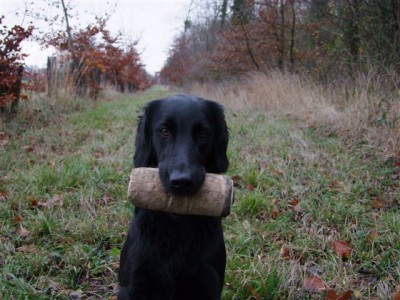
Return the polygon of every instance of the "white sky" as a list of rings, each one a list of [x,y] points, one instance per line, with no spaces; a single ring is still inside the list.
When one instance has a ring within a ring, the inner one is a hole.
[[[188,12],[191,0],[74,0],[65,0],[66,3],[73,2],[77,8],[73,11],[78,11],[80,16],[80,24],[84,27],[90,23],[94,22],[94,15],[104,15],[104,12],[112,9],[116,3],[115,11],[107,24],[107,29],[114,33],[120,31],[132,40],[140,39],[137,49],[141,54],[142,61],[146,66],[146,70],[153,74],[161,69],[167,56],[169,47],[172,43],[173,37],[182,31],[184,20]],[[42,11],[46,0],[0,0],[0,15],[6,15],[3,23],[9,26],[17,24],[28,26],[30,18],[22,16],[25,9],[25,2],[30,7],[37,8]],[[44,67],[47,61],[47,56],[52,52],[49,50],[44,50],[37,44],[32,42],[28,42],[23,45],[23,51],[30,55],[26,60],[27,65],[33,66]],[[19,17],[15,16],[16,11],[20,12]],[[40,26],[40,22],[35,21],[36,26]],[[60,8],[60,15],[63,13]]]

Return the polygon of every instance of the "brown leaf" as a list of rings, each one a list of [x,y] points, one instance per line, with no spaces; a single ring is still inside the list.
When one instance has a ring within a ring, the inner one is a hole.
[[[39,203],[38,199],[31,195],[29,195],[28,194],[27,199],[29,203],[30,208],[33,209],[37,207]]]
[[[233,182],[234,187],[240,187],[241,185],[241,177],[237,175],[233,176],[231,177],[233,178],[231,178]]]
[[[51,199],[46,202],[39,202],[39,204],[38,205],[44,208],[46,208],[48,209],[52,207],[57,204],[58,204],[59,207],[62,207],[63,203],[62,197],[60,195],[56,194]]]
[[[271,213],[271,217],[272,219],[276,219],[279,215],[280,213],[279,209],[275,206],[274,206]]]
[[[269,168],[268,167],[268,163],[263,161],[259,163],[259,169],[262,170]]]
[[[34,147],[31,145],[25,145],[27,146],[23,146],[23,150],[26,152],[31,153],[34,151]]]
[[[4,191],[1,191],[0,189],[0,201],[4,201],[8,200],[8,193]]]
[[[379,209],[384,208],[384,206],[381,200],[377,197],[373,198],[371,201],[371,205],[373,209]]]
[[[337,295],[335,291],[333,290],[329,290],[326,297],[326,300],[337,300]]]
[[[289,201],[289,205],[293,206],[297,206],[299,203],[299,199],[295,197],[293,198]]]
[[[280,254],[282,258],[282,259],[286,260],[290,260],[291,259],[290,254],[289,248],[288,247],[284,245],[284,246],[281,247]]]
[[[370,232],[367,238],[367,240],[369,243],[373,243],[372,242],[380,237],[380,233],[377,231],[374,230]]]
[[[250,190],[251,191],[255,189],[254,185],[250,184],[249,183],[246,187],[246,189]]]
[[[15,249],[19,252],[28,253],[37,253],[38,251],[35,245],[26,245],[22,246]]]
[[[22,222],[22,217],[21,216],[17,214],[18,215],[15,215],[13,219],[14,223],[18,223]]]
[[[98,159],[105,157],[103,156],[105,155],[101,152],[95,152],[94,155],[95,158]]]
[[[353,293],[352,291],[347,291],[342,294],[338,295],[336,293],[334,290],[329,290],[327,294],[326,300],[346,300],[350,299]]]
[[[342,258],[343,259],[349,259],[352,251],[352,249],[349,245],[349,244],[343,241],[338,240],[334,240],[336,241],[333,241],[332,246],[336,254]]]
[[[20,228],[17,233],[19,236],[25,238],[29,236],[30,234],[30,232],[21,225]]]
[[[396,287],[396,291],[393,295],[393,300],[400,300],[400,284]]]
[[[5,132],[0,132],[0,147],[6,146],[8,144],[8,140],[7,136]]]
[[[327,290],[328,286],[319,276],[310,276],[305,278],[304,279],[303,284],[304,288],[310,292],[321,292]]]
[[[349,291],[344,292],[344,293],[339,295],[336,299],[337,300],[346,300],[350,299],[353,293],[350,289]]]

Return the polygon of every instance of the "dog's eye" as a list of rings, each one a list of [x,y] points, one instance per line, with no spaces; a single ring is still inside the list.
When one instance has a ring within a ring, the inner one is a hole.
[[[160,132],[160,134],[161,136],[166,137],[170,136],[171,132],[170,131],[167,127],[162,127],[159,132]]]
[[[204,139],[208,137],[209,135],[206,131],[202,130],[198,132],[198,138],[200,139]]]

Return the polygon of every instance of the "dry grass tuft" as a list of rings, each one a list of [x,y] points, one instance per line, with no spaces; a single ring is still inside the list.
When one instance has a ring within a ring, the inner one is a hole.
[[[400,82],[392,75],[392,81],[390,85],[378,74],[373,72],[367,75],[361,75],[351,83],[344,82],[327,86],[318,85],[297,75],[274,72],[267,75],[260,73],[253,73],[239,80],[215,84],[194,84],[189,88],[190,92],[206,98],[216,99],[233,109],[239,110],[245,108],[267,112],[272,115],[283,115],[304,122],[307,126],[320,127],[330,134],[336,132],[342,136],[356,140],[364,140],[371,146],[376,146],[383,155],[390,157],[395,155],[400,146],[400,88],[395,86],[396,82]]]

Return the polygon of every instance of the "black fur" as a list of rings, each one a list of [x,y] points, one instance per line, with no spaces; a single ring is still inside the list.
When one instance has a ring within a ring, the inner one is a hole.
[[[226,257],[221,218],[198,216],[182,216],[136,208],[134,217],[130,224],[128,235],[121,254],[119,277],[120,287],[118,299],[153,300],[197,300],[209,300],[220,299],[224,278]],[[135,144],[136,150],[134,157],[134,167],[158,167],[161,180],[166,190],[174,194],[190,195],[196,192],[203,184],[206,172],[215,173],[223,173],[229,168],[226,153],[228,142],[228,133],[222,106],[214,102],[187,95],[179,95],[174,97],[152,101],[145,107],[143,115],[139,119]]]

